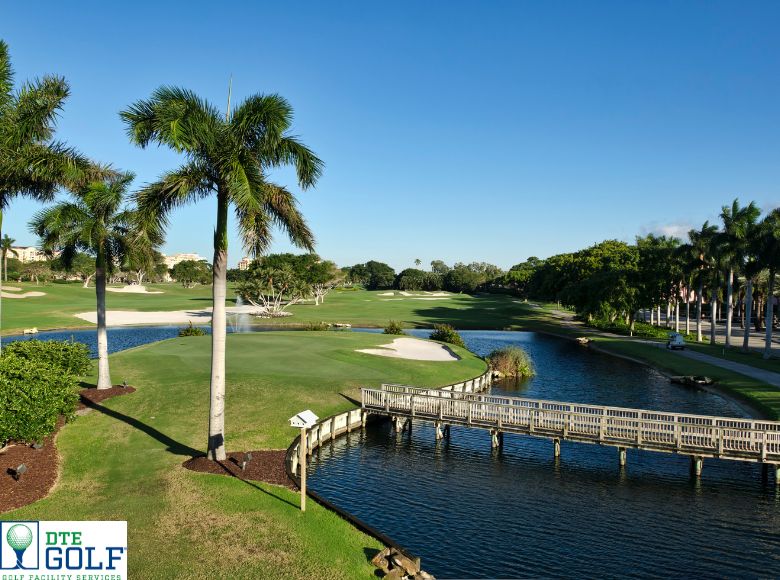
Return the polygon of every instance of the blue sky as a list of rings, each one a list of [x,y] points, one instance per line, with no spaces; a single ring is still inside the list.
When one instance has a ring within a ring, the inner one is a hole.
[[[296,111],[294,130],[327,164],[317,188],[300,194],[301,206],[318,238],[317,252],[343,266],[378,258],[400,269],[420,260],[489,261],[507,268],[531,255],[544,257],[611,238],[630,240],[639,232],[679,232],[718,216],[720,207],[735,197],[769,208],[780,205],[780,141],[780,4],[773,2],[457,2],[310,2],[286,3],[146,2],[75,2],[3,3],[0,36],[9,43],[18,80],[46,73],[64,74],[73,91],[60,122],[58,136],[94,158],[137,173],[138,186],[177,164],[178,158],[166,149],[131,147],[117,112],[163,83],[188,87],[223,107],[231,73],[236,100],[257,92],[280,92]],[[213,200],[176,211],[164,252],[196,251],[209,258],[216,204]],[[5,230],[21,244],[36,243],[25,224],[40,205],[17,199],[6,216]],[[234,234],[229,254],[232,265],[244,254]],[[285,252],[291,246],[278,234],[272,250]],[[277,181],[294,186],[289,170],[274,174]]]

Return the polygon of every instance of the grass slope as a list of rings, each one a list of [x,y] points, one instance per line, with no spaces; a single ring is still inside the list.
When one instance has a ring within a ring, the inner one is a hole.
[[[311,501],[305,514],[299,513],[296,493],[279,487],[190,472],[180,467],[184,459],[204,448],[207,428],[210,337],[175,338],[111,356],[114,381],[125,379],[139,389],[136,393],[107,401],[102,411],[93,411],[65,427],[57,440],[62,459],[62,475],[56,490],[45,500],[2,516],[7,519],[125,519],[129,521],[130,573],[133,578],[191,577],[294,578],[343,578],[374,577],[364,550],[380,548],[377,542]],[[486,369],[483,361],[458,348],[462,361],[439,363],[386,358],[358,353],[354,349],[387,344],[388,336],[353,333],[279,332],[228,336],[227,449],[285,448],[296,433],[286,425],[288,418],[306,407],[323,417],[353,406],[340,394],[389,380],[429,386],[448,384],[478,375]]]

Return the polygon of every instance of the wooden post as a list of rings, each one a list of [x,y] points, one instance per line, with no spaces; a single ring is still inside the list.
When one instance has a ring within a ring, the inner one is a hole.
[[[619,454],[619,463],[620,467],[625,467],[626,463],[627,455],[627,451],[625,447],[620,447],[618,448]]]
[[[438,422],[435,422],[435,439],[438,441],[442,439],[443,439],[442,426],[441,422],[436,421]]]
[[[700,477],[702,472],[703,466],[703,458],[700,456],[691,456],[691,471],[696,477]]]
[[[560,439],[555,439],[553,440],[554,446],[554,457],[556,458],[560,457],[560,450],[561,448]]]
[[[302,512],[305,512],[306,504],[306,482],[307,462],[306,428],[302,426],[301,431],[299,447],[299,458],[300,480],[300,508]]]

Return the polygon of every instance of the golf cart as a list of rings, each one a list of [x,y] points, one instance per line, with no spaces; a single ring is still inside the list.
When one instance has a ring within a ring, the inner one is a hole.
[[[668,334],[668,340],[666,344],[667,348],[671,350],[685,350],[685,343],[683,335],[677,332],[672,332]]]

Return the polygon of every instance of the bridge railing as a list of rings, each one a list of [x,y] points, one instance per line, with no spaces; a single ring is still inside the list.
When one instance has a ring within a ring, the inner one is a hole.
[[[613,444],[624,444],[636,447],[688,452],[697,451],[715,455],[741,457],[764,461],[780,461],[780,422],[662,412],[656,411],[519,398],[442,392],[397,385],[388,385],[378,389],[362,389],[362,405],[365,410],[391,415],[399,414],[447,422],[463,423],[481,427]]]

